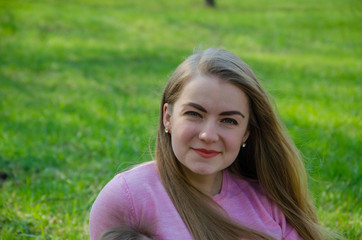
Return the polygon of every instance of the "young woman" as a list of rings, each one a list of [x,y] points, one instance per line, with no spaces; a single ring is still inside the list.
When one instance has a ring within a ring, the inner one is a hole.
[[[267,94],[249,67],[235,55],[225,50],[217,49],[208,49],[190,56],[176,69],[165,88],[162,98],[156,147],[156,160],[119,174],[106,185],[97,198],[92,208],[90,219],[90,231],[91,239],[96,239],[102,231],[115,226],[124,225],[137,229],[147,228],[148,232],[157,239],[216,239],[231,239],[293,239],[316,240],[323,239],[314,208],[309,198],[305,170],[297,150],[278,120],[269,101]]]

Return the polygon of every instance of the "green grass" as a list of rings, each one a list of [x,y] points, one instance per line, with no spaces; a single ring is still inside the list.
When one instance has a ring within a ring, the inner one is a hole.
[[[114,174],[131,165],[151,159],[156,130],[160,95],[170,73],[196,47],[222,47],[234,52],[248,63],[274,98],[279,111],[297,145],[303,153],[310,178],[310,184],[322,225],[338,232],[348,239],[359,239],[362,235],[362,211],[361,128],[362,4],[359,0],[351,0],[239,1],[235,0],[217,1],[217,9],[206,8],[201,1],[91,0],[57,1],[0,0],[0,171],[9,173],[9,179],[0,183],[0,239],[88,239],[88,212],[100,189]]]

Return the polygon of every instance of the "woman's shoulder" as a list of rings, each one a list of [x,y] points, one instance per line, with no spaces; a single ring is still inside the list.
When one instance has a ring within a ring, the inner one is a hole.
[[[154,195],[158,196],[159,194],[148,194],[155,191],[159,192],[161,183],[156,180],[158,177],[156,166],[154,162],[148,162],[136,166],[113,177],[103,188],[97,197],[92,207],[90,218],[91,239],[96,239],[100,234],[104,230],[115,226],[124,224],[128,226],[137,226],[142,215],[140,212],[149,203],[149,199]]]
[[[149,176],[149,177],[153,176],[158,173],[157,172],[156,162],[154,161],[147,161],[149,162],[145,162],[135,165],[128,169],[123,171],[123,172],[117,174],[117,176],[120,176],[129,178],[136,177],[140,177],[139,174],[140,174],[143,176]]]
[[[255,227],[259,225],[259,230],[271,235],[277,239],[281,239],[283,235],[285,239],[300,239],[296,231],[287,222],[283,213],[278,206],[268,195],[267,191],[259,182],[259,181],[228,172],[228,182],[229,180],[228,189],[229,191],[227,201],[222,205],[233,218],[239,220],[249,226],[250,223],[256,224]],[[265,231],[267,228],[269,232]]]
[[[146,162],[135,165],[128,169],[122,172],[117,174],[115,177],[122,178],[126,179],[127,181],[132,180],[145,180],[155,178],[159,178],[157,169],[155,161],[148,161],[150,162]]]
[[[239,195],[242,191],[242,195],[246,197],[252,204],[260,209],[262,208],[266,210],[273,218],[277,222],[284,226],[285,224],[285,217],[283,213],[276,203],[272,199],[268,194],[266,189],[260,184],[258,180],[247,178],[231,173],[229,175],[233,182],[235,188],[239,189]]]
[[[136,187],[136,188],[151,184],[155,184],[161,181],[159,177],[158,172],[155,161],[148,161],[150,162],[146,162],[136,165],[129,169],[117,174],[111,181],[112,182],[117,182],[118,184],[122,183],[123,185],[126,184],[128,188],[132,188]]]

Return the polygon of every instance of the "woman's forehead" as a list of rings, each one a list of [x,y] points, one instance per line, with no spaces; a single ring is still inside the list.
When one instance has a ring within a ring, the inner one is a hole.
[[[244,92],[240,88],[215,76],[211,75],[198,75],[190,80],[184,87],[179,97],[176,102],[176,104],[181,105],[191,105],[188,103],[195,103],[200,105],[205,108],[216,109],[220,108],[229,110],[234,109],[246,111],[248,112],[248,98]]]

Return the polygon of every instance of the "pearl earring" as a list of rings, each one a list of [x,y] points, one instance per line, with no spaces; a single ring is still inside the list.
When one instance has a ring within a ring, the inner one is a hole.
[[[246,147],[246,143],[243,143],[242,146],[244,149]]]
[[[170,132],[169,131],[168,128],[164,128],[166,129],[164,130],[166,134]]]

